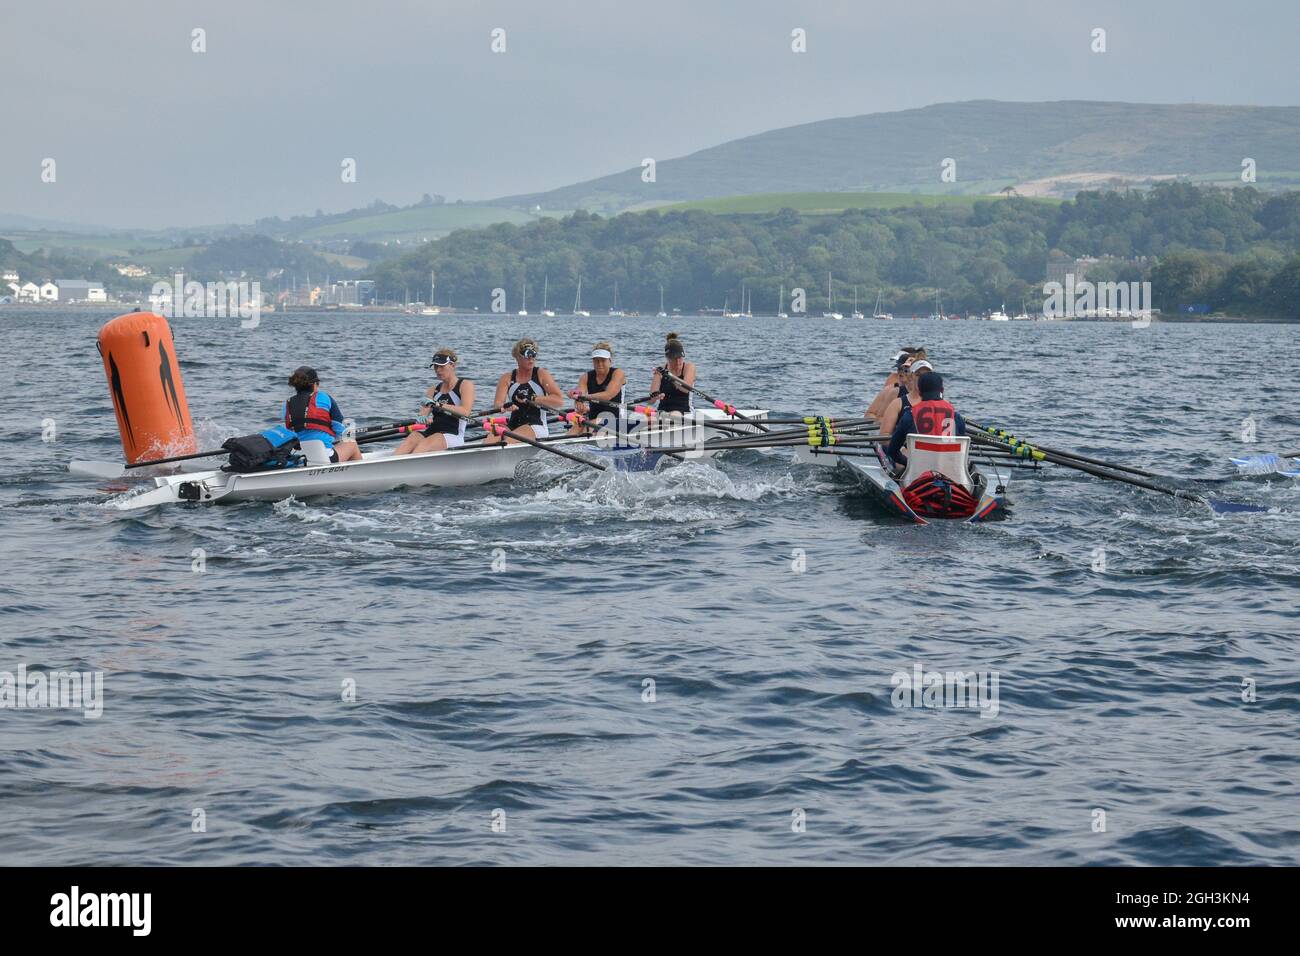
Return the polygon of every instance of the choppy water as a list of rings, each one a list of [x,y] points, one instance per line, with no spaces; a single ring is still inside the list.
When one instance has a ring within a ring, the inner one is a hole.
[[[860,413],[897,345],[928,345],[959,409],[1037,440],[1149,467],[1219,496],[1278,505],[1274,513],[1216,518],[1203,508],[1060,470],[1014,475],[1012,518],[990,526],[902,526],[868,507],[845,476],[755,452],[628,477],[547,466],[511,484],[121,515],[100,506],[110,493],[63,470],[71,458],[118,458],[116,430],[93,337],[105,314],[0,310],[5,349],[0,424],[0,670],[103,670],[104,715],[96,721],[66,710],[0,710],[0,863],[488,863],[1295,864],[1300,861],[1300,677],[1297,673],[1300,482],[1231,476],[1243,418],[1256,419],[1261,452],[1300,444],[1292,370],[1300,363],[1295,327],[960,323],[674,319],[706,388],[731,401],[787,412]],[[258,430],[274,416],[288,369],[310,360],[350,417],[385,421],[409,411],[435,345],[458,347],[464,374],[485,382],[506,369],[518,318],[268,316],[257,331],[196,318],[174,322],[192,412],[208,439]],[[547,364],[569,388],[594,340],[611,338],[636,390],[646,384],[669,319],[527,319]],[[928,670],[997,672],[999,712],[893,707],[891,675],[919,664]],[[45,418],[56,420],[58,441],[40,441]],[[193,550],[207,552],[206,572],[192,572]],[[345,680],[356,681],[356,703],[341,700]]]

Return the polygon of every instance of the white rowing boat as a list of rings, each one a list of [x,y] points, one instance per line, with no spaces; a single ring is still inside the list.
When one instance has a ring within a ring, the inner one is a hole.
[[[219,470],[153,477],[154,488],[119,498],[111,504],[119,510],[135,510],[182,502],[232,502],[385,492],[399,487],[475,485],[515,477],[520,464],[548,453],[528,444],[484,446],[473,444],[456,449],[394,457],[390,449],[366,453],[360,461],[235,474]],[[571,453],[577,451],[618,462],[622,467],[634,470],[653,466],[661,455],[654,450],[688,444],[699,428],[688,419],[684,423],[630,429],[623,445],[606,436],[560,437],[543,441],[545,445]],[[728,420],[730,416],[713,409],[698,409],[693,413],[698,419]],[[740,410],[737,415],[750,419],[766,419],[767,410]],[[712,452],[705,449],[699,457],[710,457]]]
[[[847,468],[858,478],[869,495],[891,513],[919,524],[926,524],[935,519],[959,520],[975,523],[1002,516],[1006,508],[1009,471],[1003,472],[990,460],[985,466],[992,477],[970,466],[969,438],[933,436],[908,435],[907,446],[908,465],[902,477],[894,478],[880,443],[870,449],[840,453],[801,448],[796,455],[799,460]]]

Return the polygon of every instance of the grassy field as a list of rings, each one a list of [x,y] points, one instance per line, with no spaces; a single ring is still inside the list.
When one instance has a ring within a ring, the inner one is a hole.
[[[438,237],[456,229],[478,227],[504,222],[519,224],[533,221],[534,217],[522,211],[505,207],[449,204],[437,206],[424,206],[360,217],[304,230],[294,237],[309,241],[336,238],[358,238],[376,240],[399,238],[417,240]]]
[[[369,264],[368,260],[355,256],[326,252],[317,253],[323,258],[329,261],[351,270],[358,270],[366,268]]]
[[[140,242],[130,235],[102,236],[48,231],[32,232],[14,230],[1,233],[0,238],[10,239],[18,251],[28,254],[38,249],[57,250],[94,256],[113,256],[129,258],[129,249],[138,246]]]
[[[686,202],[659,208],[663,210],[700,210],[717,214],[766,214],[789,208],[807,214],[836,214],[848,209],[891,209],[919,205],[972,207],[975,202],[998,198],[985,195],[948,195],[908,193],[805,192],[801,193],[778,193],[738,196]],[[1036,202],[1056,203],[1060,200],[1035,199]]]

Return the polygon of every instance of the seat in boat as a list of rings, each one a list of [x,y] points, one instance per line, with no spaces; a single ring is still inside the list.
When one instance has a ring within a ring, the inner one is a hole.
[[[327,465],[331,463],[331,452],[321,440],[306,440],[299,443],[309,466]]]
[[[907,466],[898,483],[904,489],[927,472],[933,472],[944,476],[952,482],[969,490],[974,485],[968,470],[968,452],[969,438],[965,436],[934,436],[909,434],[906,439]]]

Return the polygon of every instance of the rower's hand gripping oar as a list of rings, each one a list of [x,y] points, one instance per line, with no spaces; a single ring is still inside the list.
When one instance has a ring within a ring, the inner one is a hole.
[[[696,386],[691,385],[672,373],[665,367],[657,367],[656,370],[664,377],[668,378],[681,387],[698,395],[718,409],[723,411],[731,417],[738,420],[754,426],[764,432],[769,431],[763,423],[740,414],[734,406],[714,397]]]
[[[1088,464],[1080,460],[1032,446],[1018,439],[999,438],[989,430],[967,420],[967,428],[977,442],[1013,450],[1021,456],[1052,462],[1098,477],[1117,481],[1141,488],[1206,505],[1217,513],[1237,513],[1266,512],[1269,508],[1211,498],[1189,491],[1169,487]]]
[[[393,432],[398,435],[397,429],[409,429],[419,424],[427,423],[427,416],[424,417],[369,426],[354,433],[359,437],[372,435],[380,432]],[[498,407],[475,414],[486,416],[499,412],[502,408]],[[436,404],[431,401],[426,404]]]
[[[504,424],[488,417],[482,421],[485,430],[492,435],[508,437],[520,442],[584,465],[599,471],[607,470],[605,464],[591,461],[556,448],[550,447],[541,442],[507,429]],[[461,414],[444,406],[437,409],[440,413],[469,422],[474,422],[475,418]]]

